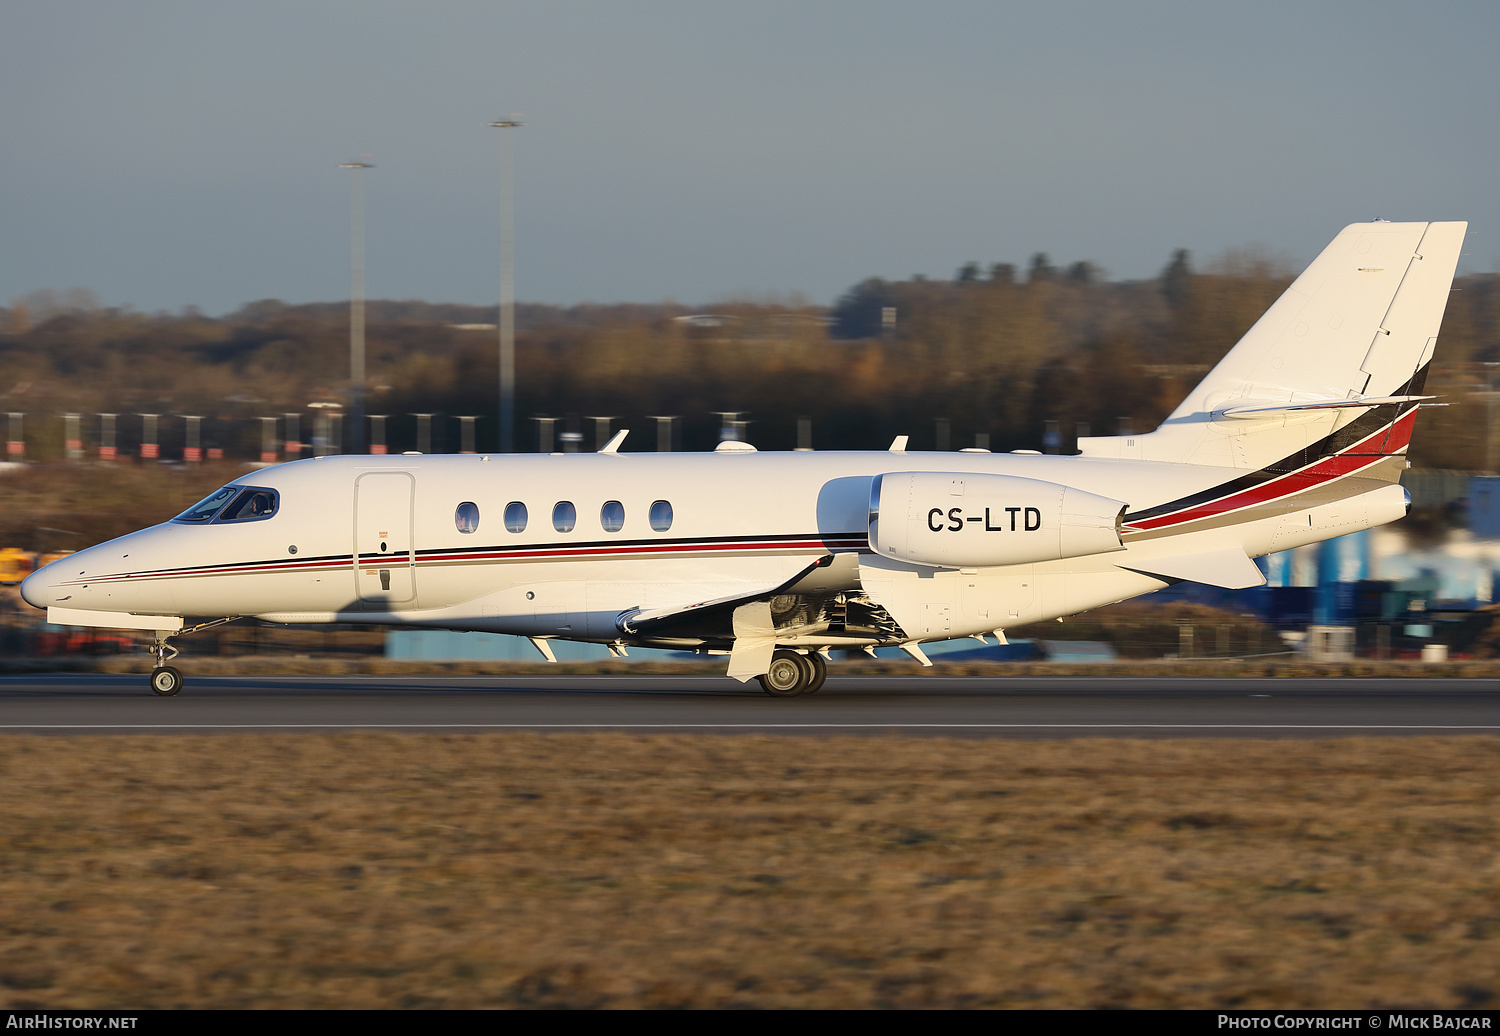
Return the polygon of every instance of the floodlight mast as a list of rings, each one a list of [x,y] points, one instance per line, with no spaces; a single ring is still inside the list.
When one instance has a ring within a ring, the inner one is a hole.
[[[499,340],[499,452],[515,453],[514,413],[515,407],[513,226],[513,185],[510,137],[508,133],[501,136],[501,166],[500,189],[501,216],[500,239],[500,301],[498,318]],[[512,129],[525,125],[517,117],[489,122],[491,128]]]
[[[365,453],[364,437],[365,337],[363,189],[363,170],[374,168],[373,164],[360,160],[340,164],[339,168],[354,170],[351,189],[351,255],[350,376],[349,404],[350,422],[350,453]]]

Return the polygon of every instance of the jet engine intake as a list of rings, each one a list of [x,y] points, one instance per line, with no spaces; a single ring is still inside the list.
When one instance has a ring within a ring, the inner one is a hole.
[[[1009,475],[950,472],[896,472],[875,477],[871,487],[868,542],[876,553],[894,560],[938,567],[986,567],[1046,561],[1123,550],[1119,531],[1126,506],[1123,502],[1055,483]]]

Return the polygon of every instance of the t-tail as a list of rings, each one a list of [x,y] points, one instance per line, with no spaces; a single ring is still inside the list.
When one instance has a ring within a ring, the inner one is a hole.
[[[1423,392],[1467,224],[1462,222],[1375,222],[1347,226],[1156,430],[1144,435],[1084,438],[1078,442],[1084,456],[1215,465],[1271,477],[1300,471],[1334,476],[1360,473],[1365,477],[1395,481],[1404,462],[1392,460],[1406,451]]]

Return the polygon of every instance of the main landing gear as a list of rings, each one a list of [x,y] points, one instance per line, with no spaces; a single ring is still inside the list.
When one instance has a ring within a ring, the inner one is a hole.
[[[789,650],[781,649],[774,652],[768,672],[757,678],[766,693],[778,697],[791,697],[814,693],[822,687],[828,671],[824,659],[816,653],[804,654]]]

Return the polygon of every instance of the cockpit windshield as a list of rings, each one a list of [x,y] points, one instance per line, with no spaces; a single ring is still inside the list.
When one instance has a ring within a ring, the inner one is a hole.
[[[265,488],[230,485],[222,488],[173,519],[178,522],[204,522],[221,523],[263,520],[274,516],[279,506],[279,494],[274,490]]]
[[[277,510],[277,494],[271,489],[247,488],[230,504],[220,513],[216,521],[221,522],[254,520],[272,517]]]
[[[207,522],[230,499],[243,487],[230,485],[221,488],[177,516],[173,521],[186,522]]]

